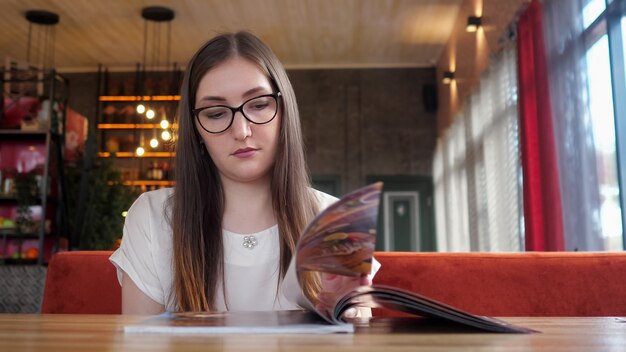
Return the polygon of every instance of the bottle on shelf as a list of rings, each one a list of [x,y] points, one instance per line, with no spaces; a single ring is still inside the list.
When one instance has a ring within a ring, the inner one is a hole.
[[[163,171],[158,161],[153,161],[150,165],[150,166],[146,173],[146,178],[149,180],[162,180],[163,178]]]
[[[123,141],[120,146],[120,151],[128,152],[132,152],[134,151],[135,143],[135,137],[133,133],[128,133]]]
[[[148,180],[152,180],[153,176],[153,165],[151,162],[150,165],[146,171],[145,178]]]
[[[168,162],[163,162],[162,169],[162,179],[165,180],[169,180],[169,166]]]
[[[158,180],[162,180],[164,179],[163,174],[163,169],[162,164],[161,164],[157,162],[156,165],[156,177],[154,177]]]
[[[107,151],[111,153],[115,153],[120,151],[120,142],[118,138],[114,136],[107,138],[106,143],[105,141]]]

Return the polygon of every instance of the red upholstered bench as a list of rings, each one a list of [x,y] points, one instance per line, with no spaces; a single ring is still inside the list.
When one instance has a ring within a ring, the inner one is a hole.
[[[41,313],[83,314],[121,314],[121,288],[117,280],[115,267],[107,260],[113,252],[109,251],[75,251],[73,252],[63,252],[55,254],[49,262]]]
[[[582,253],[578,252],[538,253],[422,253],[376,252],[375,257],[381,262],[382,267],[374,280],[375,284],[391,285],[419,293],[477,314],[495,316],[626,316],[626,253]],[[42,309],[42,313],[67,313],[118,314],[121,310],[121,292],[113,265],[108,261],[111,251],[96,252],[78,251],[60,253],[54,256],[49,265]],[[387,312],[377,310],[374,315],[387,315]]]
[[[388,252],[374,254],[382,266],[374,280],[375,284],[397,286],[430,297],[476,314],[492,316],[626,316],[626,253],[567,252],[507,253],[412,253]],[[374,315],[385,315],[389,312],[378,311]]]

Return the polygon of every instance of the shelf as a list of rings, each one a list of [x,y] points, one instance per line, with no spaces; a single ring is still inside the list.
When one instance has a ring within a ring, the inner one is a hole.
[[[0,195],[0,202],[17,202],[17,197],[13,195],[9,195],[3,194],[4,195]],[[40,196],[37,196],[36,198],[38,203],[34,203],[30,205],[32,206],[38,206],[42,205],[42,200]],[[55,201],[55,198],[49,195],[47,198],[47,202],[51,202]]]
[[[36,239],[40,238],[38,233],[30,233],[18,234],[15,230],[11,231],[4,230],[0,230],[0,237],[9,237],[13,238],[30,239]]]
[[[180,101],[180,95],[153,95],[151,96],[100,96],[98,101],[109,102],[118,102],[139,101]]]
[[[143,156],[138,156],[133,152],[116,152],[114,156],[118,158],[156,158],[154,157],[161,158],[175,157],[175,152],[145,152]],[[107,158],[111,156],[111,153],[107,152],[99,152],[98,155],[100,157]]]
[[[0,263],[3,263],[2,262],[7,265],[37,265],[37,258],[28,258],[30,259],[24,258],[12,258],[8,257],[3,259],[0,255]]]
[[[162,180],[136,180],[134,181],[124,181],[121,183],[125,186],[174,186],[174,181]],[[113,185],[114,183],[109,181],[108,185]]]
[[[7,203],[16,203],[18,200],[15,196],[11,196],[4,195],[0,196],[0,202]],[[41,206],[42,204],[41,198],[37,197],[37,202],[35,203],[30,204],[30,206]]]
[[[49,132],[45,130],[37,131],[33,131],[13,129],[0,129],[0,135],[39,135],[44,136]]]
[[[2,136],[2,140],[13,140],[18,139],[22,140],[25,138],[35,138],[44,141],[47,135],[48,135],[48,131],[26,131],[15,129],[0,129],[0,136]]]
[[[97,129],[108,129],[106,130],[115,129],[152,129],[156,128],[158,129],[162,129],[160,124],[143,124],[121,123],[101,123],[97,125]],[[172,124],[166,129],[177,129],[177,124]]]

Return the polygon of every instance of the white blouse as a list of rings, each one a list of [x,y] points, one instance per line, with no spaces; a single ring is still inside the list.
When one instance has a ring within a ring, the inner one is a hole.
[[[167,200],[174,190],[168,188],[144,193],[137,199],[128,211],[123,231],[123,240],[119,249],[112,254],[110,261],[116,266],[118,279],[121,285],[123,274],[128,275],[140,290],[154,301],[164,306],[169,312],[176,309],[172,283],[173,263],[172,232],[164,210]],[[223,230],[226,296],[228,300],[225,304],[221,283],[216,292],[216,309],[221,310],[239,311],[264,310],[282,310],[299,308],[302,296],[296,285],[283,283],[277,295],[276,289],[280,272],[279,266],[280,258],[278,226],[275,225],[260,232],[252,234],[239,234]],[[315,189],[321,211],[338,199]],[[244,247],[244,239],[245,235],[253,235],[257,243],[252,249]],[[285,281],[289,277],[295,277],[294,273],[288,272]]]

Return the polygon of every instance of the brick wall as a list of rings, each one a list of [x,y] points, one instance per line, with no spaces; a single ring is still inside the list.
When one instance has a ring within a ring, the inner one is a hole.
[[[310,172],[316,176],[335,176],[340,180],[342,194],[365,184],[367,175],[423,175],[430,176],[433,153],[436,141],[437,129],[436,112],[427,111],[422,97],[425,84],[435,85],[435,68],[401,68],[397,69],[358,69],[290,70],[289,75],[298,99]],[[70,81],[70,106],[80,113],[91,118],[95,115],[96,95],[96,73],[91,73],[64,74]]]

